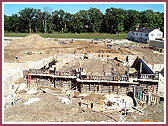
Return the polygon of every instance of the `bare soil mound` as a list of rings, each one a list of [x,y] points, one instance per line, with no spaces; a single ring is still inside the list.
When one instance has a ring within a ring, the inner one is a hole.
[[[120,64],[120,66],[115,65],[118,63],[118,62],[114,60],[112,60],[112,59],[107,62],[107,61],[102,62],[100,59],[85,59],[83,62],[81,67],[83,68],[88,75],[103,75],[105,71],[105,73],[111,73],[112,70],[110,69],[113,68],[114,70],[114,72],[113,73],[117,75],[121,75],[126,73],[125,72],[127,69],[127,67],[122,64]],[[78,69],[80,68],[79,61],[73,61],[73,62],[67,64],[63,67],[59,69],[61,70],[66,71],[69,71],[71,69]]]
[[[56,42],[54,41],[48,40],[44,38],[37,34],[32,34],[30,35],[29,35],[22,39],[15,40],[8,44],[5,48],[8,49],[14,49],[29,48],[43,48],[51,46],[57,46]]]

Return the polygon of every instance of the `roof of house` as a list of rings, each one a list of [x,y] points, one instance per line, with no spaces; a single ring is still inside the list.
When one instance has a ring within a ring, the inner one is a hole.
[[[144,28],[140,29],[132,32],[140,32],[149,33],[155,29],[153,28]]]

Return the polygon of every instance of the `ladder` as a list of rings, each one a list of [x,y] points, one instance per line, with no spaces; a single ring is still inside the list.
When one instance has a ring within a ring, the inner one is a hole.
[[[31,79],[32,69],[29,69],[28,74],[28,75],[27,88],[29,87],[30,89]]]

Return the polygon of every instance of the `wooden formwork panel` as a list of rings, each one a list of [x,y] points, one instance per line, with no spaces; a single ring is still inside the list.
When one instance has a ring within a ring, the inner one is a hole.
[[[128,87],[126,86],[113,85],[107,84],[106,85],[100,84],[101,85],[97,84],[81,84],[81,88],[82,92],[86,92],[84,91],[89,92],[94,92],[109,93],[113,93],[118,94],[116,93],[122,94],[126,94],[127,90]]]
[[[148,91],[154,91],[154,92],[157,92],[158,88],[157,85],[141,84],[141,85],[135,87],[136,90],[135,90],[136,92],[144,91],[144,90],[148,92]],[[153,87],[154,86],[154,88]],[[154,89],[154,90],[153,90]]]

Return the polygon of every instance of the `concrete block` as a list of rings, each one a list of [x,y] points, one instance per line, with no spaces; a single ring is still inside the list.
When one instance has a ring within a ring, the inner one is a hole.
[[[98,111],[103,111],[105,107],[104,104],[93,104],[93,110]]]

